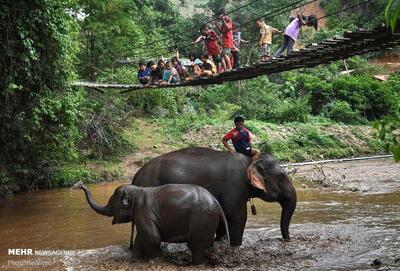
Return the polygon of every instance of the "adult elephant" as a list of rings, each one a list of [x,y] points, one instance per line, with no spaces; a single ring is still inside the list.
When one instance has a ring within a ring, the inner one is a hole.
[[[137,173],[133,179],[132,184],[145,187],[158,186],[171,183],[199,185],[209,190],[220,203],[228,221],[231,246],[241,246],[243,234],[247,218],[247,199],[256,197],[269,202],[279,202],[282,208],[280,224],[282,237],[286,240],[290,239],[289,230],[290,221],[296,206],[296,192],[287,174],[270,155],[261,155],[262,159],[251,164],[251,157],[238,153],[233,154],[206,148],[194,147],[175,151],[162,155],[147,162]],[[250,184],[248,176],[257,187]]]

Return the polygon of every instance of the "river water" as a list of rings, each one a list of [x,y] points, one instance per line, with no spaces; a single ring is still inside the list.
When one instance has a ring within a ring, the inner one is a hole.
[[[400,170],[396,173],[399,168],[396,164],[391,178],[381,182],[392,189],[378,189],[373,193],[353,192],[339,187],[333,188],[306,188],[298,184],[298,205],[290,229],[292,238],[291,242],[283,242],[280,238],[279,221],[280,205],[255,200],[258,216],[252,216],[250,212],[246,228],[243,245],[240,249],[225,250],[225,242],[217,242],[215,251],[211,252],[206,264],[195,268],[186,266],[190,258],[185,245],[177,245],[163,244],[163,259],[148,263],[130,263],[130,254],[127,248],[130,231],[130,224],[111,225],[111,218],[101,216],[92,211],[86,202],[83,191],[79,190],[60,189],[19,194],[0,203],[0,270],[29,270],[33,269],[48,270],[115,270],[136,269],[143,270],[154,269],[181,270],[176,267],[185,266],[185,270],[233,269],[250,270],[370,270],[374,268],[370,265],[375,258],[382,262],[381,269],[400,270],[400,262],[395,262],[400,256]],[[99,204],[106,204],[109,197],[120,183],[88,185]],[[68,254],[61,256],[29,256],[9,255],[9,249],[32,249],[33,253],[44,250],[49,252]]]

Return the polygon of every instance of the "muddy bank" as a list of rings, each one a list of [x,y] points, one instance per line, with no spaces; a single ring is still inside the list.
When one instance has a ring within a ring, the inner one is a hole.
[[[74,258],[67,258],[60,260],[66,269],[81,270],[370,270],[372,261],[377,258],[382,262],[381,268],[395,270],[400,267],[395,264],[397,253],[379,242],[373,242],[378,237],[374,230],[350,225],[343,225],[339,228],[335,225],[321,225],[309,223],[302,225],[297,225],[292,228],[296,233],[290,242],[284,242],[278,236],[274,228],[252,229],[246,230],[243,245],[239,248],[227,248],[223,242],[216,243],[214,249],[208,254],[206,263],[198,266],[190,266],[190,253],[184,244],[162,244],[162,258],[153,260],[149,262],[130,262],[130,253],[127,246],[111,246],[100,249],[88,251],[78,251]],[[387,232],[395,238],[395,231]],[[380,254],[386,254],[384,258]]]
[[[296,167],[295,169],[289,167],[288,171],[296,171],[293,175],[294,179],[305,187],[309,186],[316,187],[329,187],[337,189],[341,189],[349,191],[367,193],[387,193],[400,190],[400,163],[396,163],[391,159],[381,159],[379,160],[374,160],[347,162],[333,163],[318,165]]]

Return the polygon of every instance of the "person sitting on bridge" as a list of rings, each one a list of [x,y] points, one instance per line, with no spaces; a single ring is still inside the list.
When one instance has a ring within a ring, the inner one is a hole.
[[[181,81],[182,81],[186,80],[189,75],[188,76],[188,72],[186,69],[182,64],[179,58],[179,52],[180,51],[176,50],[176,54],[175,56],[171,58],[171,61],[173,66],[177,71],[179,75]]]
[[[283,33],[277,29],[270,26],[265,23],[263,18],[259,18],[256,22],[257,27],[260,29],[259,42],[259,54],[262,62],[268,61],[271,57],[270,53],[270,49],[272,42],[273,35],[277,33]]]
[[[217,68],[213,61],[209,59],[208,52],[206,51],[201,55],[201,59],[202,63],[201,67],[200,67],[197,65],[194,66],[194,75],[201,77],[210,77],[216,74],[217,72]]]
[[[280,57],[285,49],[287,49],[287,55],[288,55],[292,52],[293,48],[294,45],[298,37],[299,31],[301,27],[305,25],[314,27],[316,31],[317,29],[318,31],[318,21],[316,16],[315,15],[305,16],[299,14],[298,13],[297,18],[291,18],[291,21],[289,25],[285,29],[283,41],[281,46],[275,54],[274,57]]]
[[[174,84],[179,83],[179,75],[177,71],[173,66],[171,61],[167,61],[166,63],[166,67],[165,67],[163,76],[162,81],[160,84],[163,85]]]
[[[194,52],[190,52],[189,57],[188,66],[187,64],[188,70],[188,71],[190,74],[194,74],[194,68],[196,65],[200,67],[201,66],[203,62],[198,58],[199,54]]]
[[[139,81],[142,85],[146,85],[150,83],[151,79],[151,71],[150,69],[146,67],[145,63],[142,61],[140,61],[139,64],[139,69],[137,75],[137,77]]]
[[[213,30],[206,24],[203,24],[200,28],[201,35],[196,41],[192,42],[193,44],[205,40],[206,44],[206,52],[208,52],[208,56],[212,58],[215,64],[218,66],[217,71],[217,73],[221,64],[220,52],[219,39],[218,34]]]
[[[147,68],[151,69],[150,70],[150,76],[151,78],[148,84],[149,85],[154,84],[152,85],[158,84],[158,81],[162,79],[162,75],[160,76],[158,69],[158,68],[157,64],[153,61],[149,61],[147,64]]]
[[[244,118],[238,115],[234,120],[235,127],[224,136],[222,140],[223,145],[228,149],[230,153],[234,154],[236,152],[244,154],[252,157],[252,162],[260,158],[260,152],[252,148],[251,139],[252,141],[252,135],[249,130],[244,127]],[[229,140],[232,140],[234,147],[233,149],[228,143]]]

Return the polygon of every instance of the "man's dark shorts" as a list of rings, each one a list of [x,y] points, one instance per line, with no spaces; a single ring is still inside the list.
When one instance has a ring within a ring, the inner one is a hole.
[[[249,150],[243,149],[238,149],[240,150],[236,150],[236,152],[244,154],[248,156],[252,156],[252,149],[247,149]]]

